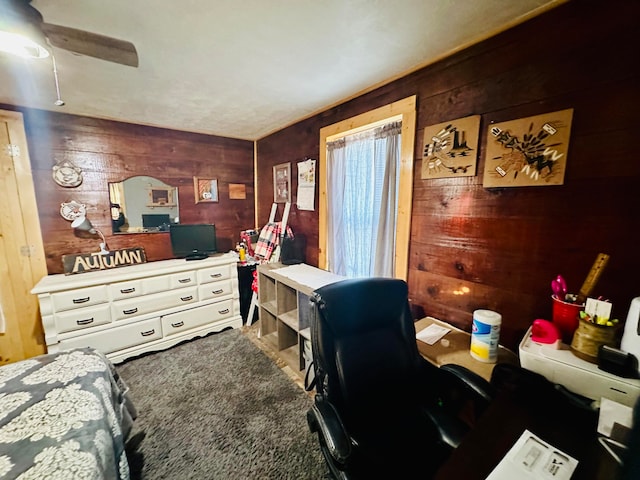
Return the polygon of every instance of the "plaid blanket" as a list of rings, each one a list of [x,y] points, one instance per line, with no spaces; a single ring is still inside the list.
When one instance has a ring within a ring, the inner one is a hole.
[[[271,223],[267,223],[262,229],[258,238],[254,251],[255,255],[254,256],[261,260],[268,261],[270,258],[274,250],[280,243],[280,239],[282,235],[282,227],[281,222],[275,222]],[[287,226],[286,231],[286,236],[292,238],[293,238],[293,233],[290,227]]]

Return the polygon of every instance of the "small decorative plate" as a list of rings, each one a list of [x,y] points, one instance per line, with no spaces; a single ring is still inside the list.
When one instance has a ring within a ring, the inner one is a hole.
[[[53,173],[52,173],[54,181],[61,186],[66,187],[77,187],[83,182],[82,171],[79,167],[77,167],[67,160],[63,160],[53,166]]]
[[[72,221],[82,216],[86,216],[86,208],[85,204],[81,204],[75,201],[71,201],[61,204],[60,213],[63,218],[69,221]]]

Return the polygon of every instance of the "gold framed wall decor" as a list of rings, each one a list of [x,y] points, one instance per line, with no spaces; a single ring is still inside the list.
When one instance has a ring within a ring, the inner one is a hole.
[[[273,167],[274,199],[274,203],[282,203],[291,202],[291,163],[278,164]]]
[[[194,177],[194,183],[195,203],[210,203],[219,201],[218,184],[217,179]]]
[[[498,187],[541,186],[562,185],[564,181],[573,111],[573,108],[554,112],[492,124],[488,128],[483,187],[487,188]]]

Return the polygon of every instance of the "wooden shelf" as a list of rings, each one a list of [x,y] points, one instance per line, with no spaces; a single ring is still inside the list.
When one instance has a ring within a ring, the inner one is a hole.
[[[300,372],[300,365],[299,350],[297,345],[295,345],[283,350],[280,350],[278,353],[279,357],[283,359],[287,364],[291,368],[296,372]]]
[[[277,328],[277,323],[276,316],[268,310],[261,305],[260,305],[259,309],[260,327],[261,335],[265,335],[276,332]]]
[[[265,335],[264,334],[260,337],[263,342],[275,350],[277,349],[278,342],[278,338],[277,333],[274,332],[269,334]]]
[[[260,304],[260,306],[275,316],[277,313],[276,303],[275,298],[274,300],[265,302]]]
[[[304,338],[310,340],[311,338],[311,336],[310,327],[300,330],[299,334]]]
[[[310,327],[312,312],[309,298],[315,288],[305,283],[310,279],[315,280],[319,279],[326,284],[343,279],[328,272],[306,265],[287,267],[280,264],[263,264],[258,266],[259,302],[261,333],[280,358],[303,378],[305,364],[303,343],[311,337]],[[292,269],[302,273],[296,279],[296,275],[291,276]],[[287,269],[280,274],[279,269]]]
[[[298,315],[297,310],[288,312],[284,314],[279,315],[278,318],[280,320],[294,330],[298,332]]]

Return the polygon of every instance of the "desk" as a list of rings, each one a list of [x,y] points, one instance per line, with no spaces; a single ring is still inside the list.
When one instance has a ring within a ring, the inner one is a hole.
[[[581,411],[551,393],[543,396],[527,395],[522,392],[501,392],[488,407],[471,431],[467,434],[458,448],[453,451],[450,457],[436,473],[436,480],[464,479],[469,480],[484,480],[493,470],[519,438],[526,428],[555,447],[577,459],[579,463],[570,480],[613,480],[619,477],[619,469],[617,464],[605,451],[596,438],[597,413]]]
[[[476,373],[489,381],[495,364],[482,362],[475,359],[469,353],[471,337],[469,333],[454,326],[431,317],[425,317],[414,324],[417,333],[434,323],[452,330],[442,338],[449,340],[449,346],[444,348],[439,341],[433,345],[417,340],[418,349],[422,356],[435,365],[439,366],[452,363],[461,365]],[[500,346],[498,352],[498,358],[497,363],[510,363],[515,365],[519,365],[519,360],[517,355],[512,351]]]
[[[618,477],[618,465],[605,451],[597,439],[597,413],[578,410],[564,399],[549,383],[547,391],[500,391],[459,446],[437,472],[436,480],[464,479],[469,480],[484,480],[500,462],[526,429],[580,461],[570,480],[612,480]],[[471,334],[430,316],[415,322],[416,333],[434,323],[452,329],[442,338],[449,339],[449,347],[444,347],[438,342],[431,346],[417,339],[418,348],[422,356],[437,366],[452,363],[463,365],[489,381],[495,364],[476,361],[469,353]],[[519,365],[518,355],[503,347],[499,347],[497,363],[508,363]]]

